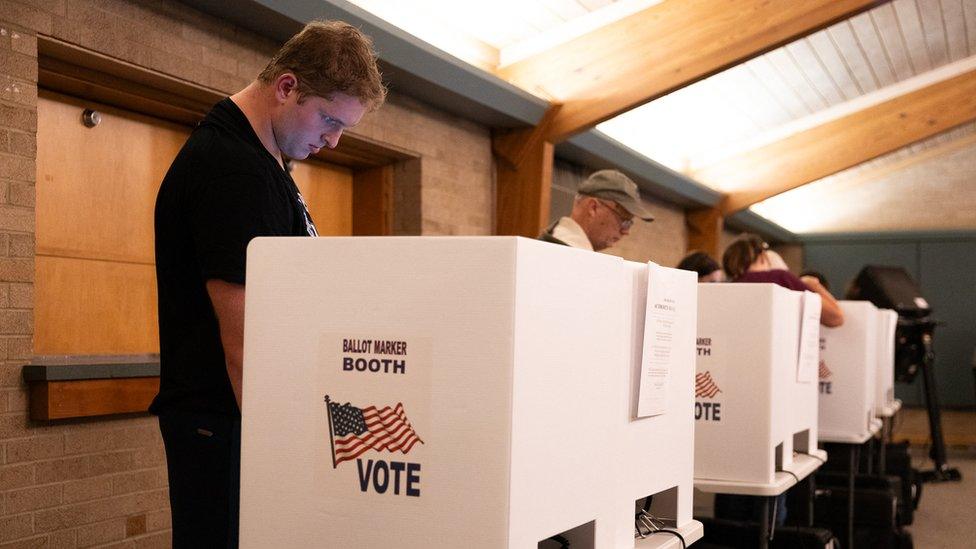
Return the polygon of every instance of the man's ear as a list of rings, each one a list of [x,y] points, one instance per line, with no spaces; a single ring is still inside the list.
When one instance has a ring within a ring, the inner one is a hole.
[[[588,196],[583,199],[585,202],[585,210],[591,217],[595,215],[597,208],[597,203],[595,199]]]
[[[274,86],[275,96],[279,103],[283,103],[292,93],[298,93],[297,77],[293,74],[289,72],[284,72],[274,80]]]

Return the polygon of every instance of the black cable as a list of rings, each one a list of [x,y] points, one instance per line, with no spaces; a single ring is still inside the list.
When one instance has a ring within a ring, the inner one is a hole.
[[[797,454],[811,457],[818,461],[822,464],[826,464],[826,460],[823,459],[816,455],[809,453],[804,452],[796,451]]]
[[[635,525],[638,533],[643,538],[656,533],[661,532],[672,534],[678,538],[681,545],[682,549],[687,549],[686,541],[678,531],[660,527],[653,523],[656,521],[664,525],[661,519],[653,516],[648,512],[651,506],[652,496],[648,496],[645,501],[643,506],[644,510],[635,516],[635,521],[639,521],[643,517],[648,519],[649,523],[644,526],[653,527],[656,529],[650,530],[646,535],[642,533],[639,524]]]
[[[799,485],[801,481],[801,480],[797,475],[790,471],[783,469],[777,472],[783,472],[791,476],[796,480],[796,484]]]
[[[658,529],[648,533],[647,536],[652,535],[658,533],[667,533],[672,534],[678,538],[681,545],[682,549],[686,549],[686,544],[685,540],[682,535],[678,532],[674,530],[668,529]]]

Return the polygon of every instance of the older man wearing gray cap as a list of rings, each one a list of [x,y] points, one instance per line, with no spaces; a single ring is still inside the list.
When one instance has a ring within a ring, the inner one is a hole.
[[[579,186],[571,214],[567,217],[563,217],[549,227],[539,236],[540,240],[563,245],[596,251],[602,250],[611,246],[629,233],[635,217],[652,222],[653,216],[642,207],[640,200],[637,185],[624,174],[616,170],[602,170],[594,173]]]

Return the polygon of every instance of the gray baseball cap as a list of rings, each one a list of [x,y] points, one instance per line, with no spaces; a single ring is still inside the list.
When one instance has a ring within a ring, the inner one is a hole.
[[[653,221],[654,217],[642,207],[637,185],[628,177],[619,171],[611,169],[596,171],[578,187],[578,194],[614,201],[636,217],[648,221]]]

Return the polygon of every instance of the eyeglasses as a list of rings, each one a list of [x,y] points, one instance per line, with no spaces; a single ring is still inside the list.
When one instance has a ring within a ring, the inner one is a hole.
[[[621,230],[627,230],[633,226],[634,221],[633,216],[620,213],[617,208],[616,203],[612,205],[608,204],[601,200],[597,200],[597,202],[610,210],[618,219]]]

